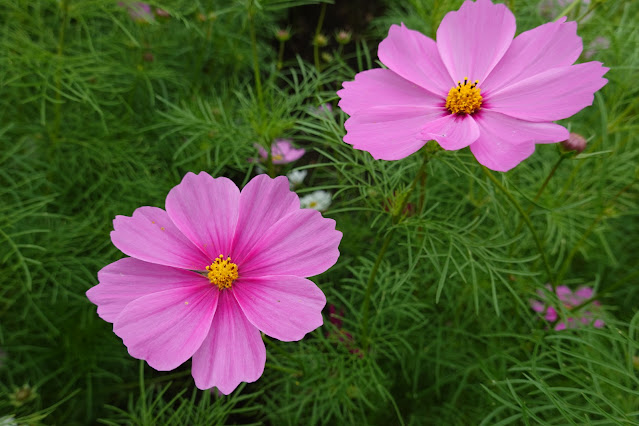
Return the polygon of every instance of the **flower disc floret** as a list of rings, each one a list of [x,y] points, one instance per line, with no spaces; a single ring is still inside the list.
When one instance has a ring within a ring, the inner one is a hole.
[[[463,84],[459,80],[457,86],[451,88],[447,96],[446,103],[446,108],[453,114],[472,114],[476,112],[480,109],[482,102],[481,90],[478,86],[479,81],[477,79],[473,82],[465,78]]]
[[[233,283],[238,277],[238,268],[236,264],[231,262],[231,258],[224,259],[224,255],[220,254],[211,265],[205,268],[208,272],[207,276],[211,284],[217,285],[220,290],[231,288]]]

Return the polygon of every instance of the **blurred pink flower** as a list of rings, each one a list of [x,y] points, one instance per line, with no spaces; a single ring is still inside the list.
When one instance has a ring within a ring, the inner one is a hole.
[[[301,148],[295,148],[293,145],[291,140],[287,139],[276,139],[271,147],[272,160],[273,164],[286,164],[297,160],[303,156],[305,152],[305,150]],[[265,148],[258,144],[253,144],[258,150],[260,161],[265,162],[268,158],[268,153]]]
[[[591,58],[600,52],[600,51],[608,49],[610,46],[610,40],[603,36],[599,36],[592,40],[587,49],[584,53],[584,57],[587,59]]]
[[[577,24],[564,18],[522,33],[513,40],[516,27],[515,18],[504,4],[494,4],[489,0],[465,1],[459,11],[447,13],[437,30],[437,42],[404,26],[391,25],[388,37],[381,42],[378,49],[379,60],[389,69],[372,69],[357,74],[353,82],[344,82],[343,89],[337,92],[341,99],[339,105],[350,117],[345,124],[347,133],[343,140],[357,149],[368,151],[376,159],[397,160],[416,152],[429,140],[435,139],[445,150],[457,150],[468,146],[478,161],[492,170],[507,171],[534,153],[536,143],[559,142],[568,138],[568,130],[551,122],[569,117],[592,103],[596,92],[608,82],[601,77],[608,71],[599,61],[572,65],[582,52],[582,40],[576,35]]]
[[[585,325],[591,324],[598,329],[604,327],[604,321],[599,318],[600,303],[594,300],[590,305],[595,309],[581,311],[566,318],[566,322],[559,322],[555,324],[554,329],[558,331],[568,328],[576,328]],[[556,292],[558,298],[566,310],[570,311],[575,307],[592,297],[594,293],[592,288],[584,286],[577,289],[574,293],[566,286],[558,286]],[[547,293],[542,290],[538,290],[537,293],[541,300],[530,299],[530,306],[536,312],[542,314],[543,318],[550,322],[556,322],[559,318],[558,309],[552,305],[548,300]],[[552,287],[547,284],[546,288],[552,293]]]
[[[111,238],[114,245],[128,256],[105,267],[98,273],[99,284],[88,291],[87,296],[98,308],[98,316],[113,324],[114,333],[121,337],[131,356],[147,361],[152,368],[163,371],[174,369],[192,357],[192,372],[197,388],[206,389],[216,386],[223,394],[230,394],[242,381],[253,382],[261,376],[265,363],[265,347],[259,331],[282,341],[296,341],[323,324],[321,311],[326,303],[324,293],[308,277],[323,273],[335,263],[339,255],[338,247],[342,234],[335,230],[335,220],[323,218],[316,210],[301,209],[297,195],[289,190],[288,180],[283,176],[272,179],[265,175],[256,176],[240,191],[232,181],[223,177],[215,179],[203,172],[197,175],[190,173],[166,197],[166,211],[155,207],[139,207],[131,217],[116,216]]]
[[[363,358],[363,354],[361,350],[355,346],[355,341],[353,337],[350,333],[343,329],[343,325],[344,309],[341,307],[338,313],[334,305],[330,303],[329,308],[329,320],[332,325],[334,325],[337,331],[330,331],[325,334],[327,338],[335,340],[346,347],[350,353],[355,354],[360,358]]]
[[[149,4],[142,2],[124,2],[120,1],[122,2],[118,2],[118,6],[126,8],[131,18],[137,22],[147,22],[154,21],[155,18],[153,13]]]

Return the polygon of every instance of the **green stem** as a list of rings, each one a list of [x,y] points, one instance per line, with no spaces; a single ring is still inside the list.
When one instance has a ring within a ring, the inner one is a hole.
[[[146,420],[147,407],[146,406],[146,397],[145,392],[146,390],[144,382],[144,361],[140,359],[139,366],[139,380],[140,398],[142,406],[142,410],[141,410]]]
[[[55,80],[56,92],[56,100],[55,109],[53,138],[56,142],[60,132],[61,118],[61,77],[60,73],[65,36],[68,17],[68,12],[69,0],[63,0],[61,5],[62,13],[62,22],[59,29],[57,51],[57,60]]]
[[[373,285],[377,272],[390,243],[393,233],[396,228],[391,228],[388,233],[383,243],[369,276],[364,301],[362,308],[362,324],[361,328],[363,348],[365,354],[368,350],[369,344],[368,327],[368,323],[370,307],[370,302]]]
[[[634,180],[622,189],[604,206],[599,214],[580,239],[575,245],[563,263],[557,278],[560,283],[571,264],[572,261],[581,246],[595,229],[599,223],[606,215],[607,209],[625,192],[636,182]]]
[[[281,70],[283,66],[283,59],[284,55],[285,43],[284,41],[280,41],[278,56],[277,67],[278,70]]]
[[[369,329],[368,325],[369,321],[370,303],[373,286],[378,271],[382,261],[387,251],[396,227],[392,227],[388,232],[381,247],[370,273],[367,283],[366,291],[362,308],[362,322],[361,326],[362,344],[363,353],[367,352],[370,344],[369,337]],[[402,214],[408,200],[415,188],[417,184],[425,174],[425,168],[431,158],[427,150],[420,168],[410,185],[406,195],[402,200],[397,212],[397,216],[393,217],[393,226],[401,221]],[[423,182],[426,182],[424,177]]]
[[[584,301],[571,310],[576,311],[588,305],[597,299],[602,297],[602,296],[615,290],[625,284],[629,281],[639,276],[639,270],[637,270],[627,275],[623,278],[612,285],[600,291],[597,295],[590,298]]]
[[[528,227],[532,235],[545,267],[548,278],[555,292],[556,292],[556,280],[555,280],[541,241],[538,236],[530,219],[521,206],[504,185],[483,165],[482,168],[487,177],[502,191],[517,210]]]
[[[317,39],[320,33],[322,28],[326,10],[327,3],[323,3],[321,7],[320,15],[318,21],[315,32],[315,35],[313,40],[314,48],[314,61],[315,67],[319,74],[321,70],[321,65],[319,59],[319,46],[317,42]]]
[[[256,90],[261,113],[263,114],[264,110],[264,106],[263,93],[260,73],[259,64],[259,60],[257,46],[257,42],[254,21],[254,17],[253,0],[250,1],[248,12],[248,16],[249,30],[251,41],[251,45],[253,61],[253,67],[255,82]]]
[[[540,197],[557,170],[564,159],[568,157],[568,154],[561,154],[561,155],[542,184],[535,196],[533,200],[533,203],[537,202]],[[515,231],[515,235],[518,235],[523,225],[522,218],[520,217]],[[530,205],[526,211],[527,215],[531,213],[533,209],[533,205]]]

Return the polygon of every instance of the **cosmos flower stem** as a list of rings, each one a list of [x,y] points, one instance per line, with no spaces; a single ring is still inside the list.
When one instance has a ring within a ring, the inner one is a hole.
[[[545,267],[548,277],[548,279],[552,286],[554,292],[556,292],[556,285],[557,280],[555,279],[547,257],[542,244],[528,215],[523,209],[519,203],[508,190],[492,173],[487,167],[482,166],[482,169],[486,175],[495,185],[499,189],[503,192],[519,213],[524,222],[528,227],[532,235]]]
[[[284,51],[285,45],[285,41],[281,40],[279,44],[279,48],[277,65],[277,69],[278,71],[282,69],[283,65]]]
[[[598,216],[594,220],[580,239],[575,245],[566,258],[556,279],[561,282],[571,264],[574,257],[583,244],[601,221],[607,216],[608,210],[616,201],[619,197],[635,184],[637,179],[632,179],[634,180],[620,190],[602,209]]]
[[[379,268],[389,246],[396,227],[392,227],[388,232],[383,242],[374,264],[371,270],[367,283],[366,291],[362,307],[362,322],[361,326],[362,344],[363,353],[367,353],[369,345],[368,324],[370,309],[370,301],[374,282]],[[426,152],[419,170],[410,185],[407,193],[397,211],[401,212],[405,209],[406,204],[417,184],[425,175],[426,166],[430,159],[430,155],[428,151],[424,151]],[[393,217],[393,224],[395,225],[401,221],[401,216]]]
[[[553,167],[544,181],[533,199],[533,203],[537,202],[540,197],[547,186],[549,182],[556,172],[563,161],[565,159],[572,155],[572,153],[565,153],[560,156],[558,160]],[[521,216],[515,231],[516,236],[520,232],[523,225],[523,223]],[[527,214],[530,214],[533,209],[534,205],[531,205],[526,211]]]
[[[141,399],[140,397],[141,405],[141,412],[145,416],[148,411],[146,404],[146,398],[145,391],[146,389],[144,379],[144,367],[145,361],[140,359],[139,364],[139,388]],[[147,422],[142,422],[145,423]]]
[[[314,36],[314,40],[317,40],[317,38],[320,33],[322,28],[326,10],[327,3],[323,3],[321,7],[320,14],[316,28]],[[318,43],[314,43],[314,61],[315,67],[318,73],[321,71],[321,66],[319,56],[319,47],[320,47]]]
[[[553,21],[554,22],[558,21],[560,19],[565,16],[568,16],[572,11],[574,9],[579,5],[581,4],[582,0],[573,0],[570,4],[557,15]]]
[[[363,352],[366,353],[368,350],[369,344],[368,327],[368,323],[370,307],[370,301],[373,285],[377,272],[391,241],[395,228],[391,228],[384,241],[376,259],[368,279],[366,291],[362,308],[362,323],[361,327]]]
[[[255,12],[254,7],[254,1],[251,0],[249,4],[248,13],[248,20],[252,54],[253,60],[253,66],[256,90],[260,109],[260,114],[263,115],[264,111],[264,103],[262,86],[259,65],[259,60],[258,56],[256,35],[255,31],[254,16]]]
[[[55,111],[53,139],[55,144],[60,133],[61,115],[61,107],[62,103],[61,96],[61,71],[62,55],[64,46],[67,23],[68,20],[69,0],[63,0],[60,6],[62,12],[61,23],[58,36],[57,57],[58,57],[56,69],[55,83],[56,87],[56,98]]]
[[[610,286],[598,292],[597,296],[592,297],[587,299],[573,308],[573,311],[577,311],[588,305],[594,301],[601,298],[604,295],[611,292],[624,285],[628,282],[635,279],[639,274],[639,270],[635,270],[618,281]]]

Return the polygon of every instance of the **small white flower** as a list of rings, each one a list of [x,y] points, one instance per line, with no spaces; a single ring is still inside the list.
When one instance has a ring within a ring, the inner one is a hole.
[[[304,180],[307,175],[307,170],[293,170],[287,174],[287,176],[289,180],[290,188],[292,189],[302,184]]]
[[[318,190],[301,198],[300,201],[302,208],[307,208],[314,209],[320,211],[325,211],[331,205],[331,201],[332,197],[330,193],[322,190]]]

